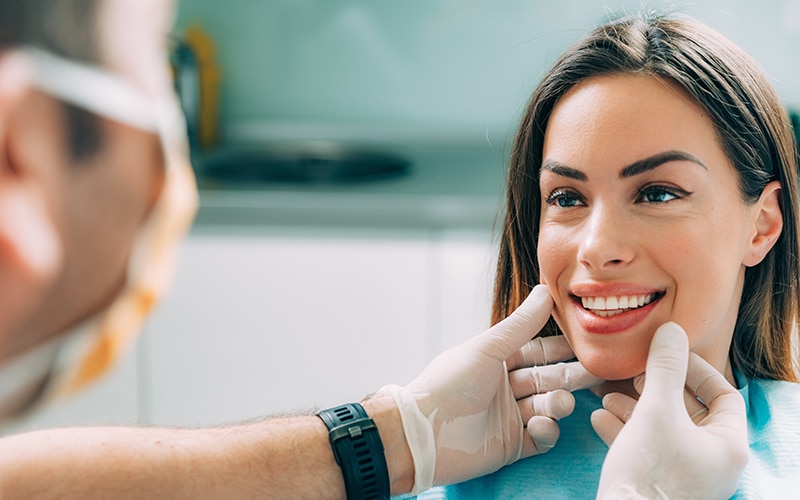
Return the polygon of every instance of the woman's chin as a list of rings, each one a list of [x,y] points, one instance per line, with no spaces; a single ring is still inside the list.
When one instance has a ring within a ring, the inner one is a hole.
[[[606,355],[586,356],[578,355],[578,359],[590,373],[598,377],[609,381],[630,379],[644,372],[646,365],[646,358],[630,356],[620,356],[621,359],[615,359],[615,357]]]

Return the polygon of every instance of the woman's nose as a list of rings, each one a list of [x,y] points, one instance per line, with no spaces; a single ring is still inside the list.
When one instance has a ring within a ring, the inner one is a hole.
[[[595,270],[609,269],[629,264],[635,258],[635,230],[622,214],[613,208],[595,205],[589,218],[584,221],[583,230],[579,236],[577,261],[588,268]]]

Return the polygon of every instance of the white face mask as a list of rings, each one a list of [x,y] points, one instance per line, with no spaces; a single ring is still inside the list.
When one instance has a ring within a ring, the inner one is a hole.
[[[23,398],[28,399],[27,409],[46,399],[72,394],[108,371],[132,343],[153,305],[164,295],[172,277],[178,245],[190,226],[197,208],[197,193],[189,158],[185,123],[175,96],[170,87],[163,89],[161,95],[147,96],[123,79],[99,68],[62,58],[36,48],[22,47],[6,52],[5,57],[21,57],[29,67],[32,86],[58,99],[96,114],[138,129],[159,134],[165,165],[164,183],[158,200],[135,242],[126,286],[107,308],[69,333],[34,348],[0,366],[0,412]]]

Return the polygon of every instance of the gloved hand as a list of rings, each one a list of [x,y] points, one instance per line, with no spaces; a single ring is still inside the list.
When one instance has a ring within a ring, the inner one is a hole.
[[[379,391],[391,393],[397,403],[415,466],[415,482],[412,495],[425,490],[433,485],[448,484],[487,474],[519,459],[549,450],[558,438],[558,427],[555,420],[571,413],[574,406],[574,399],[570,393],[560,389],[560,377],[550,374],[537,389],[537,394],[518,403],[512,390],[505,361],[529,342],[549,318],[553,304],[547,287],[540,285],[535,288],[519,308],[507,318],[482,334],[441,354],[430,363],[419,377],[405,387],[387,386]],[[537,342],[514,356],[515,367],[527,358],[545,359],[541,351],[545,345]],[[561,349],[550,361],[570,360],[574,355]],[[527,433],[522,414],[533,416],[535,421]]]
[[[634,385],[641,394],[638,401],[618,393],[610,393],[603,398],[604,409],[595,410],[591,421],[597,433],[610,447],[602,469],[597,498],[695,498],[702,499],[729,498],[737,488],[739,477],[747,462],[749,453],[745,407],[742,397],[719,372],[694,353],[689,353],[687,337],[682,328],[674,323],[667,323],[657,330],[651,344],[642,391],[641,377]],[[684,398],[685,388],[692,397]]]
[[[563,335],[532,339],[506,361],[510,383],[524,422],[527,422],[527,429],[533,440],[538,452],[543,453],[553,447],[559,435],[559,429],[553,419],[559,419],[571,414],[574,407],[574,398],[571,391],[592,387],[601,384],[603,380],[591,374],[577,361],[563,363],[576,357],[569,344]]]

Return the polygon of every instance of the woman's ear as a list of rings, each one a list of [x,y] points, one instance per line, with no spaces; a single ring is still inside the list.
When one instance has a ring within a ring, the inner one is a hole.
[[[782,231],[783,225],[783,216],[780,204],[781,185],[777,180],[767,184],[763,190],[761,195],[754,208],[754,213],[753,236],[748,243],[748,250],[743,261],[744,266],[752,267],[760,263],[775,244]]]
[[[12,327],[33,312],[60,266],[61,248],[51,209],[52,201],[47,199],[46,182],[38,175],[33,175],[25,165],[16,165],[9,157],[8,150],[14,127],[14,114],[20,112],[31,87],[23,66],[9,55],[0,58],[0,360],[9,353],[3,351],[21,340],[4,338]]]

